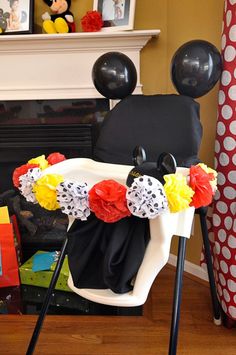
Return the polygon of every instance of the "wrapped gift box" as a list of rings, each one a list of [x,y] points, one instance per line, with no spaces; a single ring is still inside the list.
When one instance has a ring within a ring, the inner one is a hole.
[[[27,260],[24,264],[20,266],[19,271],[20,269],[20,274],[21,284],[36,286],[45,287],[43,288],[48,288],[56,265],[56,262],[53,263],[50,269],[51,270],[33,272],[32,268],[33,262],[33,255],[29,260]],[[72,292],[70,288],[67,286],[67,282],[69,275],[69,269],[67,256],[66,256],[61,269],[55,289],[63,291],[67,291]],[[35,254],[44,253],[43,251],[39,251]]]

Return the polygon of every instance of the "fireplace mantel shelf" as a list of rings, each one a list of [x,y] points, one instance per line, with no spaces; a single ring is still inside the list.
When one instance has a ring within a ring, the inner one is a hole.
[[[0,78],[1,76],[0,95],[0,100],[20,100],[39,99],[98,98],[102,96],[94,88],[91,77],[91,72],[93,64],[100,55],[109,51],[119,51],[129,56],[136,66],[138,77],[135,93],[141,93],[140,74],[140,51],[152,37],[158,37],[160,30],[154,29],[152,30],[141,30],[109,32],[103,31],[91,33],[49,34],[15,35],[0,36],[1,57]]]
[[[25,51],[25,49],[33,49],[37,50],[48,48],[52,50],[60,49],[77,48],[85,50],[88,48],[106,48],[109,44],[109,50],[113,48],[120,48],[120,42],[124,46],[129,46],[134,48],[138,46],[143,47],[151,37],[158,37],[160,30],[155,29],[153,30],[142,30],[126,31],[106,32],[106,31],[82,33],[51,34],[14,35],[4,36],[0,36],[0,41],[1,51],[19,51],[17,50]]]

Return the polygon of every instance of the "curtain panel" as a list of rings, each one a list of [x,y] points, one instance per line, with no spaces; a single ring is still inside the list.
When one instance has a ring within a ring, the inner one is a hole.
[[[208,224],[209,230],[209,237],[212,243],[215,274],[218,296],[223,310],[229,321],[236,323],[236,221],[235,217],[236,211],[236,0],[226,0],[225,5],[223,18],[222,41],[222,51],[223,69],[220,83],[218,101],[218,115],[215,145],[215,168],[218,172],[218,190],[216,194],[211,208],[209,208]]]

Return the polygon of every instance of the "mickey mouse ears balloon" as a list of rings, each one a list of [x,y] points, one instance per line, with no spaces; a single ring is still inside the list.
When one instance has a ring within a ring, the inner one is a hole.
[[[171,78],[174,85],[179,94],[185,95],[194,98],[201,97],[210,91],[216,84],[220,77],[222,69],[222,63],[221,56],[217,48],[212,44],[203,40],[193,40],[184,44],[177,50],[172,59],[171,66]]]
[[[137,74],[135,66],[129,57],[122,53],[118,52],[108,52],[99,57],[94,64],[92,70],[92,78],[95,88],[104,96],[109,99],[122,99],[131,94],[134,90],[136,86],[137,80]]]

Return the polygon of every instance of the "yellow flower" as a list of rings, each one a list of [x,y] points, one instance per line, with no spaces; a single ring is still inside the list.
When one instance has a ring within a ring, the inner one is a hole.
[[[186,177],[185,177],[181,174],[175,173],[177,174],[169,174],[164,176],[165,184],[164,183],[164,188],[167,198],[169,206],[170,211],[173,212],[178,212],[187,208],[188,208],[191,201],[193,194],[194,196],[194,192],[187,184]]]
[[[202,163],[197,164],[208,174],[212,174],[212,180],[210,180],[210,184],[212,188],[213,193],[215,193],[217,189],[217,175],[218,175],[216,171],[213,169],[209,167],[206,164]]]
[[[48,210],[55,210],[60,208],[60,206],[57,201],[56,189],[57,185],[64,181],[64,180],[63,176],[55,174],[49,174],[43,176],[39,179],[36,182],[33,188],[33,191],[37,200],[41,207],[43,207]]]
[[[35,158],[30,159],[28,162],[30,164],[38,164],[41,170],[43,170],[50,166],[48,163],[49,162],[45,159],[45,155],[40,155],[42,156],[39,156]]]

